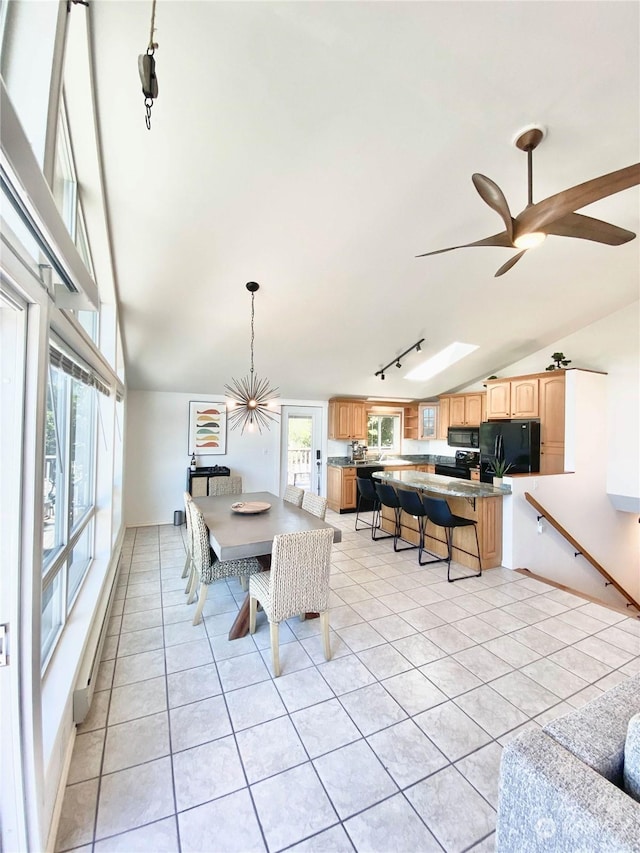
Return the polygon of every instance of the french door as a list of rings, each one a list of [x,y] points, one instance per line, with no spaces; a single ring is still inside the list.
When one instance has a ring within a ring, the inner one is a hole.
[[[280,493],[282,494],[287,485],[294,485],[317,494],[321,494],[323,482],[323,467],[321,457],[322,435],[322,407],[283,406],[281,412],[281,456]]]

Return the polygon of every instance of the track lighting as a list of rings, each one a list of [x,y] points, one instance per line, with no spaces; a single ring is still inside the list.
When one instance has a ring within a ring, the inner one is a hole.
[[[375,373],[375,376],[379,376],[383,381],[385,378],[385,371],[390,367],[394,365],[398,368],[402,368],[401,359],[414,350],[417,352],[421,352],[421,345],[426,339],[422,338],[383,367]]]

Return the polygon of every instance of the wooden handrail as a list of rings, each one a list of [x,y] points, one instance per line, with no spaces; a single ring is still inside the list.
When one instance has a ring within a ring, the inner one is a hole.
[[[606,579],[607,583],[613,585],[618,591],[631,605],[640,610],[640,605],[606,570],[593,556],[586,551],[575,538],[571,536],[565,528],[534,498],[528,492],[524,492],[525,499],[540,513],[540,517],[544,517],[576,550],[576,556],[580,554]]]

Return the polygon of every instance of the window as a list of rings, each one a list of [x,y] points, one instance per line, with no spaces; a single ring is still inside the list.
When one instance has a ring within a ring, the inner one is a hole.
[[[43,519],[43,583],[41,649],[43,662],[52,649],[70,611],[92,559],[96,439],[96,389],[105,390],[93,375],[52,345],[50,352],[45,435],[45,459],[43,493],[44,508]]]
[[[367,441],[369,450],[400,452],[401,426],[401,418],[399,414],[382,414],[370,413],[368,416]]]

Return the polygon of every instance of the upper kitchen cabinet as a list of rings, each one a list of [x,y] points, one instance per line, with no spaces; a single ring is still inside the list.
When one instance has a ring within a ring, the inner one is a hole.
[[[539,378],[539,404],[541,431],[540,471],[545,474],[560,473],[564,471],[565,431],[565,371],[556,371]]]
[[[451,395],[449,398],[449,426],[479,426],[482,421],[483,413],[483,393],[479,392],[477,393],[461,394]]]
[[[503,419],[520,418],[527,419],[539,417],[539,378],[534,376],[520,377],[508,380],[491,380],[487,382],[487,419]]]
[[[437,439],[446,441],[448,436],[448,431],[450,420],[450,396],[439,397],[439,406],[437,430]]]
[[[418,438],[422,440],[431,440],[439,437],[438,426],[439,404],[435,403],[424,403],[419,406],[418,428],[419,432]]]
[[[367,419],[365,401],[343,400],[329,400],[329,439],[342,440],[367,440]]]

